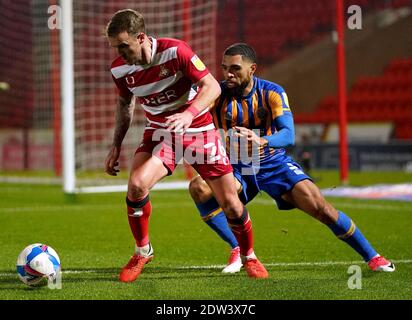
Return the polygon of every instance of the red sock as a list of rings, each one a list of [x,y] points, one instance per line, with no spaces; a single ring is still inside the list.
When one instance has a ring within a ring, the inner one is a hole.
[[[149,219],[151,212],[151,203],[148,194],[146,197],[138,201],[131,201],[126,197],[128,220],[130,227],[138,247],[143,247],[149,243],[149,236],[148,231],[149,223]]]
[[[227,218],[228,222],[239,244],[240,250],[241,255],[246,256],[250,255],[253,251],[253,237],[252,222],[250,218],[246,208],[245,207],[241,218],[233,219]]]

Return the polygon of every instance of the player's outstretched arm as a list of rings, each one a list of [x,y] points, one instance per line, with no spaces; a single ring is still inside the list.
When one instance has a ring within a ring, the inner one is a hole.
[[[119,165],[118,160],[120,153],[121,149],[121,145],[126,134],[131,124],[133,118],[134,104],[131,98],[129,99],[119,96],[118,103],[116,109],[115,124],[115,128],[112,146],[105,161],[105,170],[108,175],[116,176],[119,171],[116,167]]]
[[[263,138],[267,140],[269,147],[276,148],[284,148],[289,147],[294,145],[295,139],[295,134],[293,118],[292,114],[289,112],[277,117],[274,121],[275,127],[277,131],[276,133],[270,136],[264,136]]]
[[[189,108],[182,113],[178,113],[168,117],[166,122],[169,131],[184,132],[188,128],[189,128],[194,118],[200,113],[209,107],[219,96],[221,92],[221,89],[219,84],[213,76],[209,73],[200,80],[197,84],[200,90],[196,97]]]
[[[243,137],[259,146],[265,146],[267,145],[272,148],[283,148],[295,145],[294,144],[294,129],[293,118],[290,113],[277,117],[274,122],[277,132],[272,135],[262,137],[258,136],[255,132],[248,128],[237,126],[234,127],[236,131],[236,136]]]
[[[199,113],[206,109],[210,107],[221,94],[221,88],[219,84],[215,78],[209,73],[209,74],[202,78],[197,84],[200,90],[198,94],[190,107],[196,109],[198,113]]]

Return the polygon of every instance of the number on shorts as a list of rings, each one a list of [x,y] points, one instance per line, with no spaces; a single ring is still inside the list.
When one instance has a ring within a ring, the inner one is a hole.
[[[210,152],[210,161],[213,162],[220,161],[218,160],[223,159],[223,162],[226,166],[228,163],[228,159],[226,155],[226,151],[222,144],[220,140],[218,140],[218,146],[216,146],[216,144],[212,142],[205,144],[204,147],[206,149],[211,149]],[[219,149],[219,154],[217,154],[217,152]]]

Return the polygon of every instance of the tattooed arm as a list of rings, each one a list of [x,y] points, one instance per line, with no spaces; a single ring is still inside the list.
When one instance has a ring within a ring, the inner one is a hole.
[[[121,147],[124,138],[131,124],[133,118],[134,104],[131,97],[129,100],[119,96],[119,98],[116,110],[115,130],[114,132],[113,143],[108,155],[105,161],[105,170],[108,175],[116,176],[119,171],[117,167],[119,164],[118,160],[120,155]]]

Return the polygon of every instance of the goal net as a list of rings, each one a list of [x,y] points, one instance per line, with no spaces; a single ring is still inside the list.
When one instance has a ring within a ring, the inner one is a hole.
[[[195,0],[153,0],[147,1],[105,0],[63,0],[59,2],[54,0],[20,0],[10,1],[0,0],[1,7],[0,20],[6,30],[0,37],[2,43],[0,68],[7,71],[0,77],[0,100],[2,107],[0,115],[1,173],[32,172],[52,172],[62,176],[65,192],[109,191],[124,190],[129,166],[134,152],[140,141],[145,124],[144,112],[136,107],[133,123],[123,142],[120,163],[122,175],[112,178],[104,174],[104,161],[112,143],[114,127],[114,114],[117,98],[115,87],[110,74],[110,63],[117,56],[104,37],[105,27],[110,18],[118,9],[131,8],[142,12],[145,18],[148,35],[156,37],[173,37],[187,41],[198,55],[205,61],[211,72],[215,73],[215,38],[217,1]],[[183,169],[178,177],[185,177]],[[112,188],[107,185],[117,185]]]

